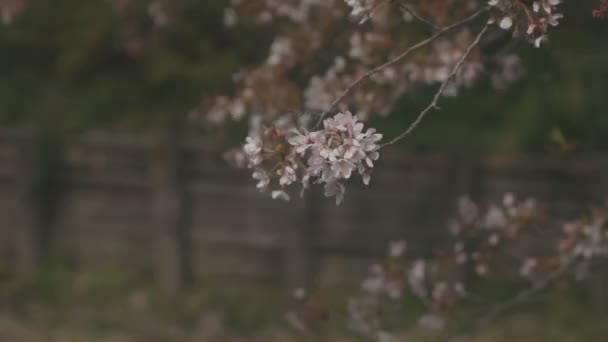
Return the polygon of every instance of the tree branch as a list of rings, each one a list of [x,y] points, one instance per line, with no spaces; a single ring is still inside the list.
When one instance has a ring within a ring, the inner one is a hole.
[[[486,24],[478,34],[474,41],[470,44],[460,59],[454,67],[446,80],[441,85],[435,94],[431,103],[419,113],[417,117],[406,130],[388,142],[383,144],[382,147],[394,144],[408,136],[421,122],[430,111],[434,109],[439,109],[438,104],[440,98],[449,83],[455,77],[467,58],[475,47],[478,45],[482,37],[489,28],[489,24]]]
[[[390,3],[388,2],[392,0],[383,0],[381,1],[372,7],[368,14],[368,18],[371,18],[376,10],[385,4]]]
[[[321,124],[323,120],[328,114],[334,110],[338,103],[340,103],[358,84],[377,73],[401,61],[414,51],[431,43],[441,36],[454,29],[471,22],[476,19],[488,9],[484,7],[478,11],[460,21],[442,28],[426,39],[410,47],[392,59],[374,68],[369,70],[358,78],[345,88],[341,95],[336,98],[331,104],[329,108],[321,114],[314,127],[318,128]]]
[[[497,305],[491,309],[485,314],[473,322],[473,324],[467,329],[469,332],[468,334],[463,332],[457,334],[451,337],[446,338],[445,342],[455,342],[467,340],[467,339],[471,333],[478,330],[494,320],[510,309],[527,301],[533,296],[550,286],[554,282],[570,270],[576,263],[577,257],[570,257],[557,269],[552,272],[529,288],[519,293],[513,297]]]
[[[425,18],[413,9],[409,4],[404,1],[400,1],[398,4],[399,6],[403,11],[408,13],[417,20],[429,26],[435,30],[438,31],[442,29],[442,28],[429,20]]]

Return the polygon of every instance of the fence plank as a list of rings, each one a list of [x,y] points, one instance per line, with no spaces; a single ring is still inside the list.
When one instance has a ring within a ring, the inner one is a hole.
[[[289,290],[301,287],[305,288],[310,285],[311,275],[313,272],[313,241],[321,224],[321,219],[319,195],[316,191],[307,194],[303,208],[297,216],[298,222],[289,227],[282,232],[284,239],[283,271],[285,287]]]
[[[15,262],[16,274],[20,280],[31,280],[36,274],[40,266],[41,256],[41,249],[40,224],[42,224],[40,216],[40,202],[32,192],[32,181],[35,176],[34,172],[35,164],[35,143],[33,139],[25,139],[17,143],[17,172],[14,176],[14,182],[19,203],[18,219],[20,224],[15,227],[15,231],[13,235],[15,239],[15,254],[16,258]]]
[[[112,253],[136,254],[135,250],[154,249],[145,259],[126,260],[136,268],[153,269],[160,287],[174,293],[184,286],[189,272],[207,269],[210,273],[235,274],[267,279],[270,271],[289,289],[310,284],[323,269],[333,272],[325,260],[362,260],[383,255],[386,244],[391,239],[407,239],[410,246],[441,243],[446,221],[454,211],[458,195],[468,194],[477,199],[499,200],[504,191],[548,199],[562,214],[571,212],[584,213],[585,206],[594,203],[599,205],[608,185],[601,169],[601,160],[584,160],[561,163],[557,160],[539,161],[513,158],[441,157],[424,158],[412,157],[384,158],[369,188],[350,183],[344,203],[338,207],[315,189],[304,199],[295,198],[288,204],[274,202],[256,190],[246,172],[231,169],[209,151],[191,146],[183,150],[176,136],[166,132],[139,139],[113,139],[111,134],[74,139],[68,149],[68,171],[64,176],[78,196],[69,201],[59,226],[78,222],[79,226],[94,222],[78,239],[68,240],[65,234],[57,236],[63,240],[54,248],[70,248],[84,239],[106,244],[87,254],[91,260]],[[30,189],[34,168],[34,142],[2,137],[7,142],[0,152],[1,160],[15,156],[20,162],[0,167],[0,179],[11,181],[16,177],[7,198],[20,198],[19,222],[12,231],[17,268],[23,278],[32,277],[41,260],[40,235],[42,225],[54,224],[42,217],[53,199],[32,196]],[[190,268],[190,243],[198,247],[197,269]],[[115,210],[123,201],[143,201],[132,209]],[[249,262],[246,270],[232,269],[242,260]],[[75,257],[85,258],[83,248],[73,248]],[[83,195],[83,191],[94,191],[95,196]],[[130,237],[129,244],[116,242]],[[5,214],[0,219],[5,223],[9,215]],[[90,260],[84,268],[96,263]],[[18,153],[10,150],[18,145]],[[236,252],[217,252],[224,249]],[[85,208],[98,205],[94,210]]]
[[[152,149],[150,171],[152,190],[152,207],[155,220],[154,232],[156,239],[154,267],[157,281],[161,289],[168,293],[177,293],[184,285],[187,262],[186,248],[183,228],[181,223],[183,218],[183,199],[179,179],[179,153],[177,137],[169,133],[161,135],[158,140],[158,144]]]

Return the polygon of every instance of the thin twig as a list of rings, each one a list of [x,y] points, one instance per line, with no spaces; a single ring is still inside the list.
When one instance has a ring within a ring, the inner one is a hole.
[[[366,15],[368,19],[372,17],[376,10],[378,9],[385,4],[388,4],[390,0],[383,0],[378,3],[375,4]]]
[[[345,88],[341,95],[336,98],[331,104],[329,108],[321,114],[314,127],[318,128],[321,124],[323,120],[352,90],[355,87],[364,80],[370,77],[386,68],[391,66],[399,62],[408,56],[412,52],[429,44],[441,36],[450,31],[474,20],[487,10],[487,8],[483,8],[466,18],[453,24],[443,27],[428,38],[410,47],[392,59],[374,68],[369,70],[358,78]]]
[[[473,323],[468,329],[468,334],[462,332],[450,337],[446,338],[446,342],[455,342],[465,340],[469,335],[483,327],[497,318],[507,311],[518,305],[526,302],[533,296],[547,288],[571,269],[576,263],[577,258],[573,257],[570,257],[557,269],[547,275],[539,281],[535,282],[531,287],[519,293],[513,297],[495,306],[476,320]]]
[[[440,98],[448,85],[457,74],[467,58],[475,47],[478,45],[482,37],[489,28],[489,24],[486,24],[478,34],[474,41],[470,44],[447,78],[441,85],[435,94],[431,103],[419,113],[417,117],[406,130],[388,142],[381,145],[383,146],[392,145],[406,137],[416,128],[430,111],[434,109],[439,109],[438,104]]]
[[[421,15],[416,11],[407,3],[403,1],[400,1],[399,4],[400,7],[403,11],[408,13],[417,20],[429,26],[435,30],[441,30],[442,28],[424,17]]]

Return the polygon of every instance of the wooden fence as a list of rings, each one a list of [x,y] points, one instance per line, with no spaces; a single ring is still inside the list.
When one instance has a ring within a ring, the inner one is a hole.
[[[66,142],[61,152],[61,160],[43,183],[45,191],[37,191],[36,141],[31,134],[11,130],[0,132],[0,268],[9,276],[28,278],[34,276],[43,261],[52,257],[64,260],[78,269],[112,269],[157,279],[160,286],[168,291],[177,291],[189,280],[202,279],[235,282],[266,282],[293,287],[312,281],[337,282],[359,277],[372,258],[381,256],[389,240],[404,239],[421,248],[438,243],[445,237],[445,226],[459,195],[468,194],[481,201],[497,200],[506,192],[535,197],[566,217],[581,213],[588,204],[602,204],[608,189],[608,165],[605,160],[552,158],[536,159],[470,156],[409,156],[383,155],[368,190],[356,182],[348,187],[344,203],[338,207],[315,190],[304,198],[285,203],[272,200],[257,191],[247,172],[229,168],[216,153],[208,152],[200,142],[158,134],[91,133]]]

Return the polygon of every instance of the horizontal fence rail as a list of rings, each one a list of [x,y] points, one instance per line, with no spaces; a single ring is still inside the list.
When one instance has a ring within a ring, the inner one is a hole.
[[[381,157],[368,189],[355,180],[348,188],[345,200],[339,207],[316,190],[290,203],[276,202],[257,191],[246,170],[236,170],[226,165],[218,153],[205,149],[204,144],[163,133],[148,134],[91,133],[64,142],[59,153],[60,159],[49,177],[40,175],[34,132],[0,131],[0,271],[12,277],[32,277],[46,258],[59,258],[82,270],[113,269],[156,278],[160,286],[170,292],[178,291],[189,279],[210,279],[235,283],[261,282],[295,287],[311,281],[342,282],[360,276],[372,259],[382,255],[389,240],[406,239],[413,248],[429,247],[445,239],[446,225],[460,196],[466,194],[482,202],[497,201],[508,191],[523,197],[532,196],[566,217],[582,213],[592,204],[601,205],[606,197],[608,172],[607,160],[562,158],[556,157],[543,159],[442,155],[420,157],[386,153]]]

